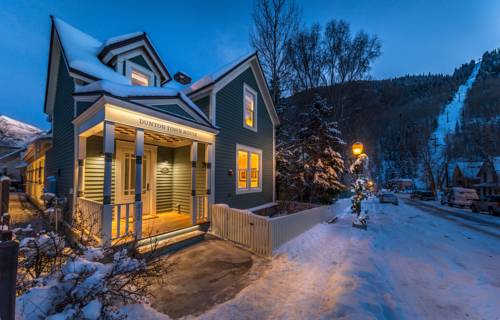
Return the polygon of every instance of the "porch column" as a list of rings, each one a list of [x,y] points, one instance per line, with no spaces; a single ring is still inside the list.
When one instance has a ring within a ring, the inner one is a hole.
[[[80,136],[78,138],[78,167],[77,188],[77,197],[82,197],[84,196],[83,183],[83,172],[84,160],[86,157],[86,137]]]
[[[212,160],[213,145],[211,144],[206,144],[205,155],[205,162],[206,174],[205,172],[206,180],[206,186],[207,202],[207,206],[206,208],[208,217],[207,217],[210,222],[211,218],[211,210],[212,200],[211,202],[212,197],[211,196],[212,192],[211,188],[212,182],[211,184],[212,180],[211,174],[212,168],[211,158]]]
[[[111,244],[112,234],[112,224],[113,208],[111,204],[112,175],[112,160],[114,151],[115,129],[115,124],[111,122],[105,121],[104,124],[103,134],[104,156],[104,175],[103,198],[102,234],[103,242],[108,245]]]
[[[139,128],[136,129],[135,146],[136,169],[135,186],[135,222],[136,238],[141,240],[142,236],[142,208],[143,210],[141,195],[142,197],[142,160],[144,153],[144,130]]]
[[[196,224],[197,220],[197,212],[196,191],[196,164],[198,156],[198,142],[194,141],[193,141],[191,145],[190,155],[191,165],[191,175],[192,197],[191,201],[192,205],[191,208],[192,212],[192,225]]]

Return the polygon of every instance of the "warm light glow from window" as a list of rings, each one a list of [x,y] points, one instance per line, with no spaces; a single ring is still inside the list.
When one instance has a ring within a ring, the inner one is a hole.
[[[251,92],[249,90],[245,90],[244,107],[244,124],[249,127],[254,128],[255,126],[255,95]]]
[[[259,169],[260,163],[259,158],[259,154],[253,153],[251,153],[251,172],[250,179],[251,183],[250,187],[253,188],[258,188],[259,186]]]
[[[131,75],[131,81],[132,85],[147,86],[149,85],[149,77],[135,70],[132,70]]]
[[[260,159],[261,155],[260,153],[253,152],[245,150],[238,150],[237,153],[238,157],[237,162],[237,173],[238,171],[237,182],[238,186],[236,187],[240,190],[247,190],[256,189],[260,188],[260,177],[261,163]]]
[[[241,189],[246,189],[247,187],[247,183],[248,179],[247,175],[248,163],[248,153],[245,151],[238,151],[238,178],[237,176],[238,182],[238,188]]]

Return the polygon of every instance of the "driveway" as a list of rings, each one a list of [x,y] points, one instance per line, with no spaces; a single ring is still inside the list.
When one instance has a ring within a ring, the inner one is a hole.
[[[267,259],[258,257],[225,241],[212,239],[201,242],[177,252],[165,258],[165,263],[172,264],[170,271],[166,274],[164,283],[158,284],[150,288],[153,296],[152,307],[172,318],[177,318],[189,315],[199,315],[213,306],[231,299],[251,282],[258,278],[268,263]]]

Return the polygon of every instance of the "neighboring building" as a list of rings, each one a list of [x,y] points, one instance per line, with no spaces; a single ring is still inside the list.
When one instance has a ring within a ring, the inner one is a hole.
[[[11,186],[18,190],[22,189],[23,181],[23,171],[25,167],[25,163],[22,159],[23,148],[16,148],[10,152],[1,156],[0,159],[0,171],[1,175],[8,176],[11,180]]]
[[[455,187],[472,188],[475,184],[479,183],[479,179],[478,174],[482,164],[482,162],[472,161],[454,161],[449,164],[448,169],[449,167],[448,173],[450,177],[448,181],[449,187]]]
[[[49,135],[41,135],[30,143],[23,154],[23,162],[25,163],[24,180],[24,189],[27,196],[38,208],[43,209],[43,202],[41,198],[44,192],[45,182],[45,155],[52,145],[52,137]]]
[[[500,157],[496,157],[494,158],[490,158],[484,161],[478,173],[479,183],[473,186],[477,189],[480,196],[482,198],[489,195],[496,195],[500,194]]]
[[[88,229],[101,231],[97,236],[107,242],[132,233],[139,238],[161,234],[180,229],[195,230],[209,222],[209,208],[212,203],[225,203],[235,208],[257,209],[272,205],[275,201],[275,130],[278,120],[257,55],[252,53],[190,85],[190,77],[178,72],[172,77],[146,33],[136,33],[120,36],[101,42],[56,18],[52,19],[48,74],[44,109],[52,124],[53,146],[47,152],[45,158],[45,176],[55,176],[56,193],[69,199],[69,211],[64,218],[70,228],[75,221],[84,221]]]
[[[413,189],[413,180],[411,179],[398,178],[396,179],[390,179],[388,182],[388,187],[391,189],[396,189],[400,191],[405,191]]]

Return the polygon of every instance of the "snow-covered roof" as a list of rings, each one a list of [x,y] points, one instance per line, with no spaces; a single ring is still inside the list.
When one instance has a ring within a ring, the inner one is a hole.
[[[101,42],[89,35],[75,28],[61,19],[53,17],[54,25],[56,29],[67,61],[70,68],[81,72],[91,77],[98,79],[103,79],[123,84],[128,84],[130,79],[118,73],[110,67],[104,64],[99,60],[98,55],[102,46]]]
[[[246,54],[225,65],[217,71],[213,73],[206,75],[187,87],[183,91],[184,93],[189,94],[200,89],[208,86],[216,82],[228,73],[240,65],[256,54],[257,52],[253,51]]]
[[[75,92],[77,94],[92,93],[100,93],[105,92],[117,97],[126,98],[150,97],[171,98],[180,98],[188,107],[192,109],[209,124],[209,120],[203,111],[188,97],[181,91],[171,88],[162,87],[142,86],[124,85],[105,80],[99,80],[86,85],[76,87]]]
[[[468,178],[477,178],[480,169],[483,163],[482,161],[468,161],[458,160],[460,161],[456,161],[450,162],[450,174],[453,174],[454,167],[458,167],[464,176]]]
[[[4,146],[17,147],[23,147],[32,139],[42,134],[42,130],[38,128],[20,121],[11,118],[1,114],[0,119],[0,145]]]
[[[144,32],[134,32],[132,33],[126,34],[113,37],[108,39],[103,43],[100,51],[102,51],[102,49],[108,46],[121,42],[138,37],[144,35]]]

